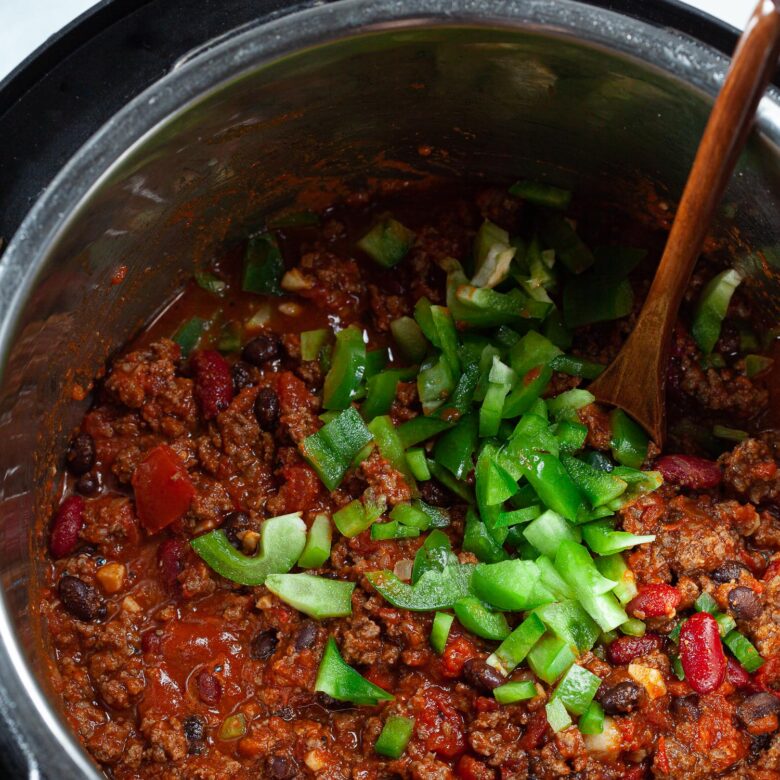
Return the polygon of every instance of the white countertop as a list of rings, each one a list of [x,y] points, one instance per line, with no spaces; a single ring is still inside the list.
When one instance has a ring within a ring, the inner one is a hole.
[[[51,35],[67,24],[94,4],[94,0],[0,0],[0,80]],[[753,0],[688,0],[690,4],[728,22],[739,29],[743,29],[754,6]]]

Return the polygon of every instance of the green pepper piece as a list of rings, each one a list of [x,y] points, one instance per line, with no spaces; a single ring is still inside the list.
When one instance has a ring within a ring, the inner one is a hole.
[[[563,453],[572,454],[580,450],[584,447],[587,438],[588,430],[586,426],[579,423],[566,421],[565,420],[555,424],[552,429],[553,433],[559,444],[559,450]]]
[[[429,505],[419,499],[412,499],[412,506],[419,510],[427,515],[430,521],[430,527],[438,529],[450,526],[450,517],[447,510]]]
[[[593,552],[599,555],[610,555],[624,551],[638,545],[655,541],[655,535],[636,535],[627,532],[614,530],[614,522],[608,519],[604,519],[582,526],[582,531],[585,542]]]
[[[725,613],[717,613],[713,615],[718,625],[720,635],[722,638],[728,635],[732,631],[736,629],[736,622],[733,617]]]
[[[564,323],[562,314],[558,308],[554,308],[544,320],[543,333],[545,337],[562,350],[570,349],[573,341],[573,336],[572,332]]]
[[[220,352],[227,353],[233,353],[238,352],[242,349],[243,335],[243,327],[240,322],[233,320],[223,324],[217,344],[217,348]]]
[[[604,727],[604,711],[602,707],[598,702],[593,700],[578,721],[578,728],[581,733],[594,735],[603,733]]]
[[[333,521],[336,527],[342,535],[348,538],[354,537],[368,529],[375,520],[382,515],[386,508],[386,502],[384,496],[380,496],[376,501],[372,501],[355,499],[336,511],[333,516]]]
[[[620,409],[614,409],[610,415],[612,431],[611,448],[613,458],[621,464],[638,470],[647,457],[648,447],[648,438],[642,428]]]
[[[720,336],[722,323],[726,315],[733,293],[742,280],[740,273],[733,269],[729,269],[718,274],[706,285],[702,291],[693,315],[691,330],[691,334],[703,353],[710,354],[715,346]]]
[[[303,573],[296,574],[269,574],[264,583],[267,588],[284,602],[301,612],[317,619],[348,616],[352,614],[351,598],[356,583],[325,578]]]
[[[377,754],[393,759],[397,759],[404,753],[413,733],[415,722],[413,718],[390,715],[385,723],[373,748]]]
[[[647,251],[643,249],[623,246],[601,246],[595,248],[593,253],[596,262],[591,273],[595,277],[606,279],[614,279],[625,278],[633,272],[647,256]]]
[[[374,523],[371,527],[371,540],[383,540],[412,538],[417,538],[420,534],[420,529],[400,524],[396,519],[391,521],[382,523]]]
[[[226,290],[227,286],[226,282],[210,272],[206,271],[195,271],[193,275],[198,286],[207,291],[219,297],[223,296]]]
[[[280,283],[284,270],[284,262],[278,244],[272,235],[268,233],[261,233],[252,237],[248,241],[244,258],[242,282],[242,290],[248,292],[278,296],[283,294]]]
[[[540,573],[534,561],[514,559],[491,564],[481,563],[476,566],[471,584],[473,593],[485,602],[498,609],[514,611],[525,611],[555,600],[554,597],[539,584]]]
[[[549,558],[554,559],[561,544],[565,540],[576,542],[581,541],[581,534],[579,528],[570,524],[559,514],[551,510],[547,510],[525,527],[523,533],[526,539],[541,553]]]
[[[545,418],[532,414],[529,410],[521,419],[515,427],[510,437],[511,441],[507,448],[510,453],[516,448],[527,449],[543,452],[547,452],[555,456],[559,456],[559,443],[557,438],[554,434],[551,427]]]
[[[432,322],[436,332],[437,339],[435,343],[441,350],[450,364],[452,371],[456,374],[460,371],[459,342],[455,324],[451,314],[447,308],[439,305],[431,305],[430,312]]]
[[[361,407],[361,413],[365,419],[369,421],[380,415],[385,415],[389,413],[396,394],[397,386],[399,382],[411,379],[417,374],[413,369],[389,369],[368,377],[366,384],[366,397]]]
[[[477,501],[480,509],[484,511],[485,507],[502,504],[518,492],[517,480],[502,467],[497,461],[499,453],[498,447],[492,442],[486,442],[483,446],[478,457],[475,472],[475,477]]]
[[[528,680],[506,683],[493,689],[493,694],[496,701],[500,704],[510,704],[531,699],[539,695],[535,682]]]
[[[636,597],[638,591],[634,574],[626,564],[622,555],[618,553],[594,559],[599,572],[606,578],[618,582],[613,592],[621,604],[626,604]]]
[[[436,612],[433,620],[430,638],[431,645],[436,653],[440,655],[444,652],[454,618],[451,614],[440,612]]]
[[[225,718],[222,723],[217,733],[217,738],[221,741],[228,741],[237,739],[246,735],[246,716],[242,713],[236,713]]]
[[[598,507],[606,504],[624,493],[629,485],[613,473],[607,473],[596,469],[584,462],[569,455],[563,454],[560,459],[566,470],[579,488],[588,499],[593,507]]]
[[[594,362],[572,355],[559,355],[553,359],[550,363],[552,369],[561,373],[577,377],[582,377],[588,379],[595,379],[603,372],[606,367],[602,364]]]
[[[216,572],[227,579],[245,585],[262,585],[269,574],[276,573],[286,573],[295,565],[306,544],[306,527],[299,512],[269,518],[261,525],[259,551],[255,556],[244,555],[232,546],[223,531],[215,530],[193,539],[190,544],[200,557]]]
[[[390,514],[391,519],[396,520],[403,525],[424,531],[429,529],[431,525],[431,519],[428,514],[418,507],[414,506],[410,503],[400,503],[395,506]]]
[[[387,365],[389,357],[387,348],[379,348],[366,352],[366,364],[363,378],[367,381],[381,372]],[[414,371],[408,375],[414,376]]]
[[[539,517],[542,513],[542,508],[540,504],[536,504],[531,506],[508,511],[500,511],[498,517],[494,524],[499,527],[519,525],[527,523]]]
[[[401,262],[414,244],[415,233],[390,216],[386,216],[381,219],[357,242],[357,246],[367,254],[377,263],[386,268],[390,268]]]
[[[749,437],[748,431],[728,427],[720,425],[714,425],[712,431],[715,437],[729,441],[738,442],[743,441]]]
[[[470,412],[472,403],[480,376],[480,365],[475,363],[465,365],[463,371],[458,379],[454,389],[446,401],[433,412],[434,416],[446,419],[454,419],[464,416]]]
[[[615,320],[626,316],[631,312],[634,302],[633,290],[629,281],[625,279],[614,280],[590,279],[582,279],[572,280],[564,289],[562,304],[564,320],[569,327],[576,328],[595,323]]]
[[[197,346],[202,336],[207,324],[207,320],[197,316],[191,318],[181,325],[173,335],[171,339],[180,346],[181,354],[182,358],[187,358],[190,354]]]
[[[521,180],[509,187],[509,193],[530,203],[541,206],[565,211],[570,206],[572,191],[548,184],[526,180]]]
[[[429,417],[420,415],[409,420],[398,427],[398,433],[403,447],[407,448],[425,441],[454,426],[456,421],[447,420],[436,417]]]
[[[390,326],[391,332],[404,357],[412,363],[421,363],[428,350],[428,342],[415,320],[408,316],[403,316],[391,322]]]
[[[443,433],[436,443],[433,453],[436,463],[448,469],[457,479],[462,480],[474,467],[473,457],[478,441],[478,422],[475,415],[470,414],[463,417],[455,427]]]
[[[603,631],[610,631],[625,623],[629,618],[614,596],[609,592],[618,584],[602,577],[586,548],[571,541],[562,541],[555,558],[555,568],[575,593],[577,599],[587,612],[597,623]]]
[[[362,333],[354,324],[337,333],[331,367],[326,376],[323,387],[323,408],[330,410],[339,410],[346,409],[356,394],[364,375],[366,368],[366,349]]]
[[[425,451],[421,448],[415,448],[406,450],[406,457],[407,463],[415,479],[422,481],[427,481],[431,479],[430,469],[428,469]],[[400,427],[398,430],[400,436]]]
[[[547,401],[548,410],[555,420],[572,420],[577,421],[576,412],[595,401],[595,396],[587,390],[576,388],[564,392]]]
[[[473,248],[474,285],[494,287],[505,278],[516,249],[511,246],[508,232],[489,220],[485,218],[477,232]]]
[[[552,370],[547,365],[532,369],[520,379],[514,388],[505,399],[502,414],[503,419],[514,418],[528,411],[532,405],[546,389],[552,377]]]
[[[511,632],[505,617],[502,613],[489,611],[478,598],[467,596],[454,603],[453,608],[456,616],[463,627],[475,635],[489,640],[500,641],[508,637]]]
[[[536,643],[544,634],[545,628],[538,616],[532,612],[520,625],[516,627],[508,637],[504,639],[494,653],[485,661],[506,676],[522,662]]]
[[[540,606],[534,612],[554,635],[568,643],[573,650],[578,654],[588,651],[595,645],[601,633],[599,627],[577,601],[567,600]]]
[[[557,686],[552,696],[552,700],[560,700],[569,712],[576,715],[583,715],[592,701],[601,683],[601,679],[583,667],[574,664],[568,670]]]
[[[422,405],[424,414],[429,415],[445,403],[455,389],[456,383],[456,378],[452,370],[451,364],[443,354],[439,354],[425,360],[417,376],[418,395]]]
[[[532,330],[525,334],[510,350],[510,366],[518,376],[525,376],[531,369],[544,365],[549,365],[554,359],[562,354],[561,350],[541,334]]]
[[[752,378],[763,373],[773,366],[774,362],[772,358],[761,355],[753,354],[748,354],[745,358],[745,373],[748,378]]]
[[[569,476],[560,460],[551,454],[545,453],[530,452],[517,448],[510,451],[516,459],[517,467],[534,489],[542,503],[568,520],[575,522],[584,505],[584,499],[579,489]]]
[[[579,274],[594,264],[594,255],[579,237],[574,229],[562,215],[550,215],[542,222],[541,231],[541,238],[544,245],[553,248],[562,264],[573,274]]]
[[[373,436],[381,454],[390,464],[396,470],[402,474],[412,493],[417,494],[416,482],[407,462],[402,441],[398,431],[389,416],[377,416],[368,425],[368,429]]]
[[[557,600],[575,600],[575,595],[573,590],[560,575],[555,568],[551,559],[544,555],[540,555],[534,559],[540,571],[540,581],[545,588],[550,591]]]
[[[733,654],[737,660],[749,673],[753,673],[764,664],[764,660],[760,655],[754,645],[739,631],[733,630],[723,638],[723,642]]]
[[[515,288],[506,293],[501,293],[485,287],[476,287],[467,283],[459,285],[455,291],[455,298],[460,305],[458,308],[459,318],[453,310],[453,315],[466,323],[481,327],[497,326],[504,324],[510,325],[530,319],[542,320],[552,308],[552,304],[535,300],[524,295],[519,289]],[[448,305],[451,310],[452,306],[448,299]]]
[[[497,542],[473,510],[468,510],[462,545],[464,551],[473,553],[481,562],[492,563],[508,559],[508,555],[501,545]]]
[[[416,555],[414,560],[411,581],[415,585],[425,572],[431,570],[442,572],[449,565],[454,565],[458,563],[458,559],[452,552],[449,537],[440,530],[434,530],[428,536]]]
[[[302,568],[318,568],[326,562],[330,555],[332,540],[332,529],[329,517],[325,514],[317,514],[309,530],[305,546],[297,564]]]
[[[479,437],[486,437],[495,436],[498,432],[499,427],[502,418],[505,400],[517,380],[515,372],[494,355],[491,369],[488,376],[488,386],[479,413]]]
[[[622,633],[628,636],[640,637],[645,635],[646,629],[646,624],[642,621],[637,619],[631,618],[620,625],[619,628]]]
[[[298,445],[302,455],[316,471],[328,490],[334,490],[340,483],[356,456],[373,438],[371,433],[356,410],[350,407],[339,414],[315,433],[306,438]]]
[[[432,476],[449,490],[465,502],[473,505],[474,501],[474,497],[473,492],[470,487],[466,482],[457,480],[450,472],[431,459],[427,459],[427,464]]]
[[[395,698],[383,689],[367,680],[351,667],[345,663],[334,640],[331,636],[327,642],[325,651],[319,667],[315,683],[315,691],[324,693],[339,701],[344,701],[359,705],[375,706],[381,701],[391,701]]]
[[[404,583],[390,571],[377,571],[365,573],[366,578],[383,598],[395,607],[412,611],[431,611],[452,608],[456,601],[469,595],[474,566],[469,564],[454,564],[446,566],[443,570],[431,569],[423,573],[414,585]]]
[[[546,634],[533,646],[528,655],[528,664],[537,677],[552,686],[571,666],[575,660],[575,656],[568,643],[552,635]]]

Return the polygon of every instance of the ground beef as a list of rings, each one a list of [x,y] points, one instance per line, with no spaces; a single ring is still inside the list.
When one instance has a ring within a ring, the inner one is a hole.
[[[737,445],[733,451],[724,454],[719,460],[724,476],[724,481],[738,494],[746,496],[752,502],[758,504],[766,501],[777,504],[780,499],[780,471],[775,460],[780,456],[780,451],[774,451],[768,442],[750,438]]]

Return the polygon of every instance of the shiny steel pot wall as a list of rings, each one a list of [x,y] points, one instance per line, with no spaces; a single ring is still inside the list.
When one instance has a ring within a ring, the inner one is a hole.
[[[0,551],[3,599],[0,611],[0,683],[32,765],[66,777],[96,773],[49,703],[41,674],[46,651],[35,638],[38,627],[30,596],[46,534],[35,526],[36,513],[44,517],[57,491],[62,444],[85,407],[81,400],[98,365],[169,300],[198,259],[207,259],[215,246],[258,225],[263,213],[287,206],[305,190],[327,198],[340,183],[363,184],[383,178],[546,176],[558,183],[599,193],[619,188],[623,198],[639,197],[654,182],[673,199],[679,195],[714,93],[726,69],[725,58],[690,39],[607,11],[564,0],[535,0],[502,3],[432,0],[381,3],[344,0],[239,32],[190,57],[108,124],[76,157],[43,196],[9,246],[0,269],[2,384],[0,391],[2,537]],[[737,261],[750,276],[769,323],[777,320],[779,297],[777,277],[780,111],[775,93],[761,104],[760,123],[725,201],[718,230],[762,252],[739,251]],[[110,283],[120,265],[128,269],[122,284]]]

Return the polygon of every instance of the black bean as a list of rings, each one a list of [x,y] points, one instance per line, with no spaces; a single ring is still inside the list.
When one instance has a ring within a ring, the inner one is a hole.
[[[96,496],[100,491],[102,486],[99,474],[92,472],[88,472],[80,477],[75,484],[75,488],[78,493],[87,496]]]
[[[66,464],[69,471],[73,474],[77,476],[84,474],[90,470],[94,464],[96,455],[94,441],[91,435],[87,433],[81,433],[74,438],[71,442],[66,457]]]
[[[770,715],[776,714],[780,714],[780,698],[769,692],[760,692],[750,696],[739,705],[736,710],[736,714],[740,721],[747,727],[760,720]]]
[[[771,743],[772,739],[772,734],[760,734],[758,735],[750,735],[751,742],[750,749],[750,754],[747,759],[749,763],[755,763],[761,753],[767,749]]]
[[[322,707],[327,710],[342,710],[351,709],[353,705],[348,702],[342,702],[334,698],[323,692],[317,692],[314,697],[316,702]]]
[[[279,400],[275,391],[272,388],[266,387],[259,391],[255,401],[254,410],[257,421],[261,429],[267,431],[272,432],[276,425],[279,418],[280,410]]]
[[[198,742],[203,740],[205,736],[205,726],[203,720],[199,717],[194,715],[185,717],[183,721],[183,727],[185,736],[188,742]]]
[[[699,698],[696,694],[679,697],[672,698],[671,708],[674,713],[682,719],[691,722],[696,722],[700,715]]]
[[[234,511],[226,515],[222,527],[222,529],[231,545],[237,549],[241,549],[241,540],[238,535],[254,527],[250,517],[247,513],[239,511]]]
[[[597,699],[601,704],[606,714],[612,715],[625,714],[632,712],[639,704],[641,696],[641,690],[639,686],[632,681],[624,681],[611,686],[602,686],[597,693]]]
[[[280,353],[280,341],[275,335],[269,334],[262,334],[253,339],[245,345],[242,351],[242,356],[243,360],[252,365],[259,367],[278,358]]]
[[[299,651],[305,649],[310,648],[315,642],[317,635],[317,627],[314,621],[305,621],[299,629],[295,641],[295,649]]]
[[[728,595],[728,601],[729,607],[736,619],[743,620],[751,620],[761,615],[762,607],[760,599],[756,593],[750,588],[746,586],[737,586],[730,591]]]
[[[267,767],[267,776],[276,780],[290,780],[298,775],[298,771],[297,765],[293,759],[280,755],[275,755],[268,758],[266,763]]]
[[[719,583],[727,583],[733,581],[738,581],[742,572],[748,572],[747,567],[738,561],[726,561],[710,574],[710,578]]]
[[[294,708],[290,706],[286,705],[277,710],[273,712],[273,715],[280,718],[286,722],[291,722],[297,718],[298,714]]]
[[[423,501],[430,505],[440,507],[446,507],[454,503],[454,498],[449,490],[435,480],[429,480],[421,483],[420,488],[420,494]]]
[[[278,644],[278,636],[276,631],[271,629],[260,632],[252,639],[250,649],[250,656],[256,660],[266,660],[274,653]]]
[[[481,659],[473,658],[466,662],[463,668],[464,677],[469,684],[475,688],[490,692],[505,682],[504,677],[494,668]]]
[[[79,619],[85,621],[91,621],[104,618],[107,610],[102,598],[94,588],[75,576],[66,575],[59,581],[58,592],[62,603],[66,610]]]
[[[234,391],[234,394],[238,394],[243,388],[253,385],[253,378],[250,366],[242,361],[237,361],[232,367],[231,371]]]

